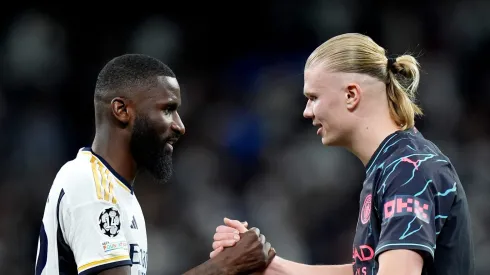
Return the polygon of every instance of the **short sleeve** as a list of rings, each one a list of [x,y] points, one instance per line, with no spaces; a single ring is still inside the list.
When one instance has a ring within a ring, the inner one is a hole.
[[[72,251],[77,265],[78,274],[96,274],[104,270],[120,266],[131,265],[131,261],[129,255],[128,245],[123,228],[124,219],[122,218],[121,211],[116,204],[112,204],[108,202],[94,200],[72,208],[66,202],[60,213],[61,219],[60,223],[62,228],[64,239]]]
[[[443,224],[445,216],[440,213],[449,213],[456,195],[456,183],[449,169],[440,165],[420,165],[420,162],[402,158],[395,167],[387,169],[381,178],[380,183],[376,188],[378,217],[382,217],[380,239],[375,252],[377,257],[386,250],[405,249],[417,251],[425,258],[433,258],[436,247],[437,235]]]

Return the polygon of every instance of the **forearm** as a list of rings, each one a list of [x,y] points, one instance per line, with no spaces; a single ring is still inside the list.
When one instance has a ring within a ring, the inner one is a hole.
[[[277,255],[267,269],[264,275],[294,275],[298,274],[311,275],[353,275],[353,269],[352,264],[340,265],[309,265],[298,263],[280,258]]]
[[[233,274],[228,272],[213,261],[213,259],[211,259],[194,268],[184,273],[183,275],[226,275]]]

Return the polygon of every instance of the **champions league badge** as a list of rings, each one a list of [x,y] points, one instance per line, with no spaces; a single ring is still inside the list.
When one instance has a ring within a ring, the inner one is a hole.
[[[99,225],[102,233],[112,238],[113,237],[117,236],[120,230],[121,225],[120,220],[120,216],[119,211],[112,207],[111,208],[107,208],[102,211],[99,217]]]

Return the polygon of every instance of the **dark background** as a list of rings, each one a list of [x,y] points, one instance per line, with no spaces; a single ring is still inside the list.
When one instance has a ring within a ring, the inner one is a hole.
[[[352,243],[358,211],[358,200],[365,169],[357,159],[340,148],[323,148],[310,122],[301,117],[306,102],[302,95],[303,69],[306,58],[320,44],[335,35],[347,32],[358,32],[369,35],[392,54],[414,53],[419,59],[423,70],[419,99],[427,115],[416,124],[422,133],[437,144],[456,166],[469,198],[474,227],[477,274],[487,274],[490,270],[489,198],[490,190],[489,87],[490,1],[394,1],[328,0],[280,1],[229,2],[121,2],[114,4],[75,2],[62,5],[40,4],[19,1],[0,9],[0,122],[1,176],[0,183],[0,268],[2,274],[33,274],[38,234],[46,198],[54,176],[63,163],[75,157],[78,149],[91,144],[94,132],[93,93],[96,77],[103,65],[115,56],[127,53],[145,53],[161,59],[175,71],[182,88],[183,104],[181,113],[188,132],[175,148],[175,174],[171,183],[164,186],[143,182],[136,182],[135,191],[144,211],[148,229],[149,255],[149,274],[178,274],[206,260],[211,250],[212,235],[224,216],[248,221],[262,230],[282,257],[306,263],[338,264],[351,262]]]

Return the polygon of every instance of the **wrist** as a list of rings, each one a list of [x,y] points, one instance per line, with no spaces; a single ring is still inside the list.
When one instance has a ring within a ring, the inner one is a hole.
[[[282,266],[282,262],[285,260],[276,255],[271,262],[267,268],[264,273],[264,275],[273,275],[280,271]]]
[[[234,275],[238,274],[237,270],[235,266],[228,256],[224,253],[220,253],[215,257],[209,260],[214,269],[216,270],[217,274],[222,275]]]

